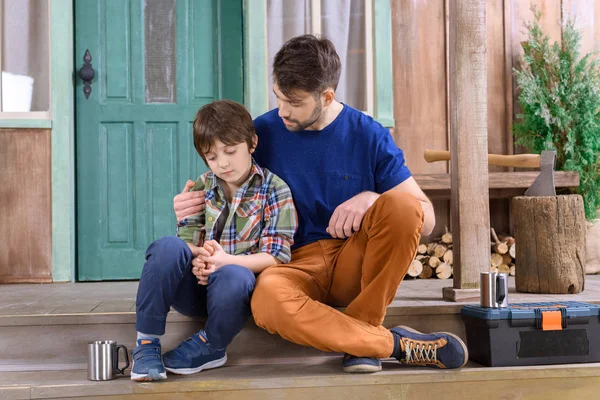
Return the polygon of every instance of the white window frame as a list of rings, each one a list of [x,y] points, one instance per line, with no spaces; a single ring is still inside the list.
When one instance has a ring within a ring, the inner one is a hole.
[[[50,127],[51,121],[52,93],[51,70],[49,72],[49,78],[50,82],[48,82],[49,94],[49,98],[48,111],[10,112],[2,111],[2,76],[0,75],[0,128],[12,128],[25,127],[29,128],[36,127]],[[50,69],[51,52],[50,32],[51,28],[50,24],[51,20],[50,16],[51,12],[49,6],[48,11],[48,51],[49,57],[46,61]],[[0,0],[0,37],[4,30],[4,0]],[[3,41],[0,39],[0,72],[1,72],[3,64],[2,53],[3,55]]]

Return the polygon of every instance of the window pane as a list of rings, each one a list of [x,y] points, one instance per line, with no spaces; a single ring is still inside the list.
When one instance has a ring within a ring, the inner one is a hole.
[[[323,35],[331,39],[334,44],[342,62],[342,72],[336,94],[337,99],[359,110],[366,110],[366,97],[368,88],[366,86],[366,56],[365,21],[365,0],[321,0],[322,30]]]
[[[269,72],[272,73],[273,58],[282,45],[288,40],[295,36],[311,32],[311,4],[315,1],[320,2],[321,22],[321,34],[333,42],[340,57],[342,65],[342,74],[336,92],[336,99],[360,110],[366,110],[367,91],[373,88],[366,88],[366,43],[365,20],[365,0],[297,0],[293,1],[283,0],[267,0],[267,15]],[[272,93],[272,78],[269,83],[269,108],[277,107],[275,97]]]
[[[175,0],[145,0],[144,6],[145,28],[145,100],[149,103],[176,103],[176,64],[175,9]]]
[[[48,23],[49,13],[47,0],[4,0],[0,16],[1,35],[2,39],[0,44],[2,48],[1,59],[1,70],[2,104],[1,111],[10,112],[49,111],[49,28]]]
[[[292,1],[286,0],[267,0],[267,20],[268,54],[269,76],[272,77],[272,72],[273,60],[277,52],[285,42],[293,37],[307,33],[310,33],[311,13],[310,6],[311,0],[296,0]],[[276,98],[272,91],[272,79],[269,79],[269,109],[277,107]]]

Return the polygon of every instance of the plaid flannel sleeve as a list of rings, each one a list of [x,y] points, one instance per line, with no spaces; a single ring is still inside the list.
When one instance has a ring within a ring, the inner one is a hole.
[[[261,252],[269,253],[283,263],[289,263],[291,259],[291,247],[294,242],[294,237],[298,224],[298,219],[296,210],[294,205],[290,188],[283,180],[275,175],[272,180],[269,195],[264,210],[264,215],[265,225],[261,233],[259,244]]]
[[[186,242],[199,246],[203,240],[205,223],[205,215],[204,210],[197,214],[186,218],[178,223],[177,232],[177,236]],[[197,179],[196,184],[192,187],[191,191],[197,191],[204,190],[205,186],[205,176],[203,175]]]

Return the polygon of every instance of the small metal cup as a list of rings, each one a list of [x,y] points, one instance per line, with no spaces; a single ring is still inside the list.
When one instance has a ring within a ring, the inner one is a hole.
[[[124,374],[124,371],[130,366],[128,351],[124,345],[118,345],[116,341],[108,340],[102,341],[92,341],[88,342],[88,380],[97,381],[103,381],[115,379],[117,374]],[[118,368],[119,360],[119,349],[123,349],[126,363],[125,367],[121,369]]]
[[[480,306],[487,308],[503,308],[508,307],[508,276],[506,273],[484,272],[480,272]]]

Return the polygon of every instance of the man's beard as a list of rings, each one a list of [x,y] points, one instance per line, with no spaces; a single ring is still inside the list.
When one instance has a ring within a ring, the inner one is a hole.
[[[323,112],[322,107],[322,102],[319,100],[313,111],[309,117],[305,121],[301,122],[294,120],[289,120],[294,123],[295,121],[296,125],[291,127],[285,126],[290,131],[295,132],[302,131],[311,126],[320,118]]]

